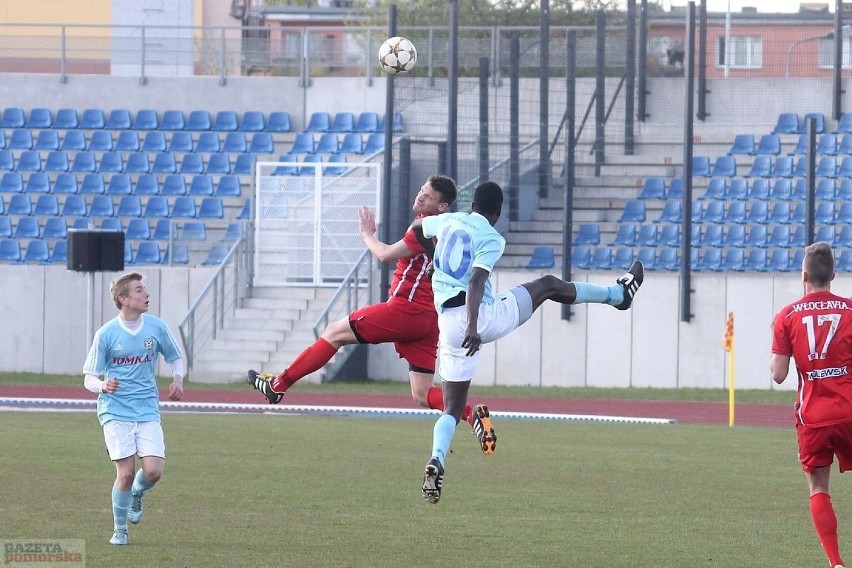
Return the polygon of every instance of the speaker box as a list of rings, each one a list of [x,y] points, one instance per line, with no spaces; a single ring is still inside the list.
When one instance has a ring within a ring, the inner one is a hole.
[[[119,231],[89,231],[69,230],[68,235],[67,269],[82,272],[113,271],[124,271],[124,233]]]

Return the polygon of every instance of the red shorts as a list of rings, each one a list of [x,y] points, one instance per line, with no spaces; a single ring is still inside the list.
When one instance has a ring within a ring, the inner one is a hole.
[[[828,426],[809,428],[797,424],[799,460],[805,472],[812,473],[815,468],[830,466],[833,462],[833,458],[836,454],[839,464],[839,470],[843,472],[852,468],[852,421]]]
[[[433,310],[427,310],[420,306],[413,305],[408,301],[392,299],[387,302],[367,306],[352,313],[349,317],[350,325],[359,341],[372,344],[393,343],[398,354],[412,366],[434,373],[436,364],[438,339],[437,313]]]

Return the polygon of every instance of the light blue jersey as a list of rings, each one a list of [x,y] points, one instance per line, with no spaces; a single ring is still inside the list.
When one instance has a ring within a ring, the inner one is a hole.
[[[142,324],[135,330],[128,329],[119,317],[110,320],[97,331],[84,365],[84,372],[109,379],[118,378],[119,386],[117,393],[100,393],[98,399],[97,410],[99,422],[103,424],[110,420],[131,421],[160,421],[159,396],[156,381],[156,370],[159,354],[163,355],[166,362],[170,363],[180,358],[181,353],[176,340],[163,320],[151,315],[141,314]]]
[[[479,267],[491,272],[504,251],[505,240],[488,221],[485,217],[477,213],[456,212],[426,217],[421,221],[425,237],[438,237],[434,255],[435,272],[432,281],[436,309],[441,313],[443,303],[463,292],[467,292],[473,269]],[[486,281],[482,303],[490,304],[495,301],[490,278]]]

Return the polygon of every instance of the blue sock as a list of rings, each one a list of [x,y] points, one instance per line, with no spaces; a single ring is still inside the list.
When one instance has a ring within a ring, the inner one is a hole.
[[[114,524],[115,528],[123,529],[127,529],[127,515],[131,500],[131,491],[123,491],[113,486],[112,491],[112,502],[114,518]]]
[[[135,475],[131,490],[132,494],[140,494],[144,495],[147,491],[155,485],[155,483],[149,483],[146,477],[142,468],[140,468]]]
[[[446,414],[442,414],[435,423],[433,430],[433,442],[432,455],[438,458],[443,466],[456,428],[456,420],[452,415]]]
[[[573,304],[592,303],[600,303],[614,305],[620,304],[623,300],[623,288],[617,284],[609,287],[581,282],[574,282],[576,293],[576,298]]]

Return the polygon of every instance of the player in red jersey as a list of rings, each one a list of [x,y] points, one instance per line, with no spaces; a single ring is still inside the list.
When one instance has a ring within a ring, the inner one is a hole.
[[[430,262],[425,250],[409,228],[397,243],[388,245],[376,239],[375,213],[362,207],[359,217],[360,233],[370,251],[382,262],[396,262],[387,302],[371,305],[352,312],[349,316],[328,325],[319,339],[303,351],[283,372],[276,376],[249,370],[247,380],[273,404],[280,402],[285,392],[298,380],[324,366],[342,346],[359,343],[379,344],[393,342],[400,357],[408,361],[412,396],[419,405],[427,408],[444,410],[443,389],[434,385],[438,338],[438,322],[429,274]],[[458,196],[454,180],[444,175],[432,175],[426,180],[416,197],[412,208],[418,218],[447,212]],[[479,404],[475,409],[468,405],[461,416],[473,426],[480,440],[483,452],[492,453],[496,437],[491,429],[487,408]],[[486,427],[476,428],[476,420],[489,422]],[[487,441],[478,432],[490,433]]]
[[[788,375],[790,358],[794,358],[798,379],[798,393],[795,409],[799,456],[810,490],[810,512],[818,537],[832,567],[843,567],[844,563],[839,552],[837,520],[829,494],[830,467],[836,454],[840,472],[852,469],[852,361],[852,300],[831,293],[831,282],[835,276],[833,251],[828,243],[818,242],[806,247],[802,268],[804,297],[780,310],[774,319],[772,353],[770,368],[773,380],[780,385]]]

